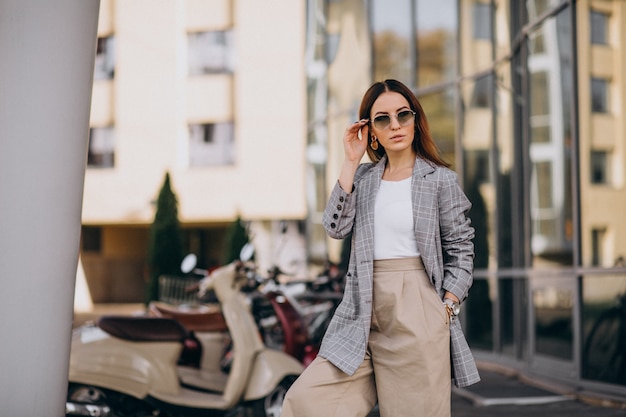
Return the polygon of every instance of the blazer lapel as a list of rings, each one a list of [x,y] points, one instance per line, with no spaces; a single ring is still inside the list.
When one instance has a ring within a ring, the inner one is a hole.
[[[371,242],[373,242],[374,235],[375,207],[376,196],[378,191],[386,162],[386,154],[363,178],[362,185],[363,200],[364,206],[362,229],[365,233],[364,236],[371,238]],[[365,259],[370,260],[374,260],[374,249],[373,245],[365,245]]]
[[[436,184],[425,180],[426,176],[434,172],[435,168],[428,162],[418,157],[413,168],[413,174],[411,186],[413,209],[413,224],[418,248],[428,274],[432,278],[432,262],[433,258],[431,252],[436,246],[433,238],[435,226],[434,222],[437,218],[437,193]]]

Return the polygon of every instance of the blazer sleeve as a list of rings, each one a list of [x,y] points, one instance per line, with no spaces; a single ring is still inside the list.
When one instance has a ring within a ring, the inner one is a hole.
[[[358,183],[360,179],[372,164],[367,164],[361,164],[356,170],[353,188],[350,193],[344,191],[337,180],[334,186],[323,214],[322,223],[329,237],[336,239],[343,239],[351,234],[356,213],[356,202],[358,190]]]
[[[439,218],[444,270],[444,276],[442,285],[444,289],[453,293],[462,301],[466,299],[473,282],[473,270],[474,250],[473,239],[475,233],[467,214],[472,205],[459,186],[456,174],[449,170],[445,170],[438,199]]]

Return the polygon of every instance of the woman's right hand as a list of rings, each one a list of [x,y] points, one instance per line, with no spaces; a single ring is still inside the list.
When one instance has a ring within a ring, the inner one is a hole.
[[[351,193],[353,186],[354,175],[361,160],[364,155],[368,145],[368,134],[369,130],[368,119],[362,119],[352,124],[346,129],[343,140],[344,144],[345,160],[338,180],[340,185],[345,192]],[[359,138],[359,131],[361,134]]]
[[[368,126],[369,119],[362,119],[350,125],[346,130],[343,137],[345,156],[346,162],[358,164],[364,155],[368,145],[368,140],[369,124]],[[359,137],[359,132],[361,132],[361,137]]]

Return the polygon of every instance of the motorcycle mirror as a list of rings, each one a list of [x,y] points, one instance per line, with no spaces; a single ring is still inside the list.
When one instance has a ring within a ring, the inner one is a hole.
[[[254,253],[254,247],[252,243],[248,241],[242,248],[240,252],[240,260],[245,261],[243,262],[251,260]]]
[[[184,258],[181,263],[181,271],[185,273],[189,273],[193,270],[197,263],[197,256],[194,254],[189,254],[184,257]]]

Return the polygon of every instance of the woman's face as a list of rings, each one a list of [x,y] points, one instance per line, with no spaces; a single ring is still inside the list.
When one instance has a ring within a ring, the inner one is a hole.
[[[396,92],[384,92],[377,98],[372,107],[370,117],[371,122],[372,136],[377,137],[380,144],[384,147],[387,154],[394,153],[413,152],[411,146],[414,138],[415,120],[415,115],[412,111],[408,102],[404,96]]]

